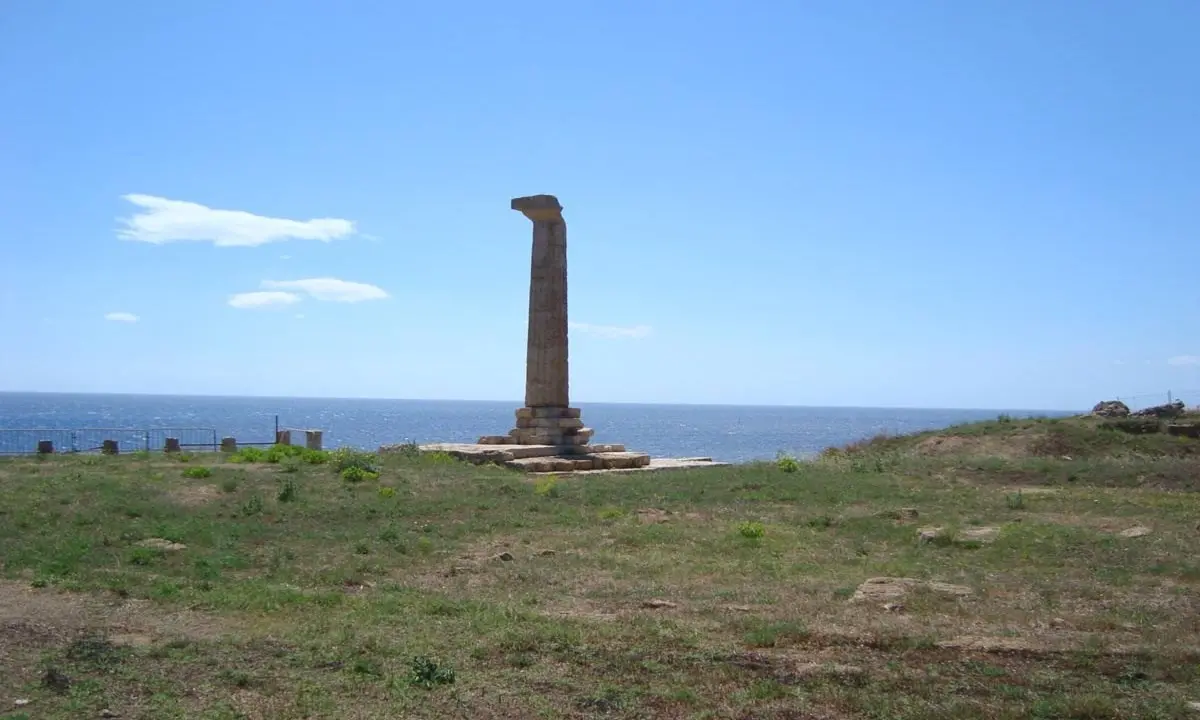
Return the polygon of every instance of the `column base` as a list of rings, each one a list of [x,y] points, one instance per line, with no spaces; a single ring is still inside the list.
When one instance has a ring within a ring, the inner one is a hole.
[[[570,447],[587,446],[595,432],[590,428],[584,427],[579,408],[561,407],[524,407],[516,410],[516,427],[505,436],[484,436],[479,439],[479,444],[498,445],[546,445]]]

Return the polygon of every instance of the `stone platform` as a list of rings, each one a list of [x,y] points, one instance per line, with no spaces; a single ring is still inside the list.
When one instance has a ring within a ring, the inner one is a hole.
[[[651,460],[647,453],[627,452],[623,446],[615,444],[571,445],[517,445],[454,443],[436,443],[419,446],[422,452],[443,452],[457,458],[477,464],[494,463],[531,473],[546,472],[562,473],[611,471],[653,470],[717,466],[725,464],[713,462],[708,458],[664,459]]]

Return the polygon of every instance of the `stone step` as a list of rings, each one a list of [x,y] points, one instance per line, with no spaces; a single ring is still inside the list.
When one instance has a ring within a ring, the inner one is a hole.
[[[564,455],[518,458],[505,464],[509,467],[527,472],[566,472],[591,470],[630,469],[648,466],[651,460],[648,454],[633,452],[599,452],[582,455]]]

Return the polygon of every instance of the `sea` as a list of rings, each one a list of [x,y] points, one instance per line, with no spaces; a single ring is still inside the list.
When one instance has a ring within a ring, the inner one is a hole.
[[[235,437],[241,442],[271,442],[276,428],[321,429],[326,449],[347,446],[369,449],[400,442],[475,442],[480,435],[504,434],[514,426],[514,411],[522,402],[365,399],[342,399],[29,393],[0,393],[0,453],[31,452],[39,438],[121,436],[122,447],[159,434],[166,427],[186,437]],[[585,424],[595,430],[594,442],[619,443],[657,457],[710,457],[718,461],[741,462],[774,458],[783,453],[801,457],[882,433],[900,434],[995,418],[1002,414],[1017,417],[1065,415],[1069,413],[1014,409],[936,409],[579,403]],[[70,440],[55,440],[60,449]]]

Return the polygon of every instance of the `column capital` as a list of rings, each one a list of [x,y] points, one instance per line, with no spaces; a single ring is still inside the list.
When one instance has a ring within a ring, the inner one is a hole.
[[[547,221],[562,220],[562,207],[557,198],[552,195],[542,194],[515,198],[511,200],[511,209],[521,212],[532,221]]]

